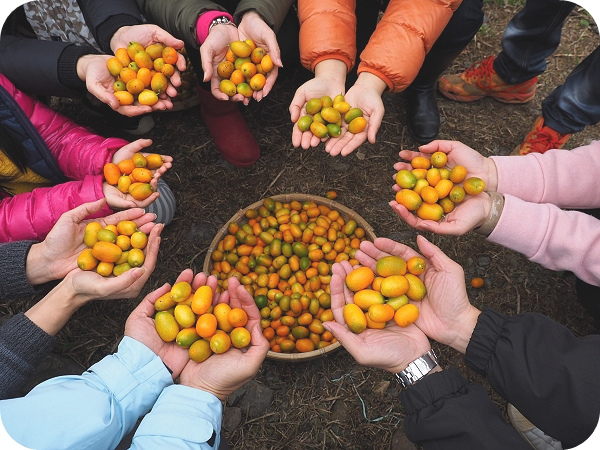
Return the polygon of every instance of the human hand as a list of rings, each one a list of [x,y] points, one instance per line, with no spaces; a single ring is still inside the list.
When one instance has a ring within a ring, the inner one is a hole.
[[[399,218],[405,222],[410,226],[418,230],[427,231],[442,235],[446,235],[461,236],[482,225],[488,217],[492,204],[492,198],[485,191],[475,196],[468,196],[463,202],[456,204],[454,209],[439,221],[422,219],[394,200],[390,201],[389,204]],[[397,185],[393,186],[396,191],[400,189]]]
[[[135,339],[145,345],[157,355],[167,366],[172,372],[173,379],[177,378],[189,360],[189,351],[173,342],[168,343],[162,340],[157,333],[154,321],[152,317],[155,312],[154,304],[158,298],[170,291],[171,287],[168,283],[147,295],[138,306],[130,315],[126,322],[125,329],[125,335]],[[177,278],[176,282],[185,281],[190,282],[195,289],[204,285],[208,285],[215,289],[217,282],[215,277],[208,277],[204,274],[198,274],[195,278],[191,269],[186,269]]]
[[[152,140],[148,139],[138,139],[124,146],[115,152],[111,161],[116,164],[124,160],[131,159],[134,154],[139,152],[143,149],[152,146]],[[161,155],[164,163],[158,168],[152,170],[154,177],[158,179],[162,175],[169,169],[172,167],[173,158],[168,155]],[[142,152],[145,157],[151,152]]]
[[[422,276],[428,293],[418,305],[420,312],[415,324],[420,329],[429,337],[443,344],[449,345],[464,354],[467,345],[477,321],[480,311],[469,303],[466,290],[464,272],[460,265],[448,258],[440,249],[419,234],[417,238],[417,244],[423,256],[426,260],[426,269]],[[362,264],[374,268],[377,260],[385,256],[392,255],[399,256],[406,260],[413,256],[419,256],[418,252],[407,246],[386,238],[377,238],[373,243],[366,241],[362,242],[355,258]]]
[[[447,167],[451,169],[455,166],[460,165],[464,167],[467,171],[468,177],[480,177],[485,183],[485,191],[489,192],[497,190],[497,172],[495,164],[492,159],[484,157],[477,151],[458,141],[435,140],[425,145],[419,147],[419,152],[404,150],[398,154],[403,159],[409,161],[418,156],[423,156],[429,158],[430,155],[437,151],[445,152],[448,158]],[[398,162],[393,166],[397,171],[404,169],[412,170],[410,163]]]
[[[304,149],[318,146],[320,142],[325,141],[314,135],[310,130],[303,132],[299,130],[297,123],[301,116],[306,114],[305,106],[308,101],[313,98],[319,98],[326,95],[332,97],[345,92],[345,87],[346,65],[342,62],[338,60],[326,60],[317,64],[315,71],[315,77],[299,87],[296,91],[289,108],[291,121],[294,123],[292,134],[292,143],[296,148],[301,146]]]
[[[363,115],[367,121],[367,128],[362,132],[355,134],[349,132],[347,124],[343,123],[341,135],[337,138],[328,140],[325,149],[331,156],[335,156],[339,155],[346,156],[354,151],[367,140],[373,145],[376,141],[376,136],[381,124],[383,117],[385,111],[381,96],[386,87],[385,83],[378,77],[374,75],[366,73],[361,73],[356,82],[348,91],[345,96],[345,100],[353,107],[358,107],[363,111]]]
[[[101,210],[106,205],[106,200],[102,199],[94,202],[86,203],[64,213],[49,232],[44,241],[33,245],[28,255],[26,266],[27,278],[32,285],[42,284],[48,281],[62,279],[70,272],[77,267],[77,255],[86,248],[83,239],[85,228],[89,222],[96,221],[104,226],[117,223],[124,220],[131,220],[135,222],[140,230],[148,234],[156,226],[153,222],[156,218],[155,214],[145,213],[143,209],[137,208],[130,209],[101,218],[86,221],[85,218]],[[160,233],[162,228],[158,228],[156,232]],[[148,263],[153,262],[151,257]]]
[[[253,298],[234,276],[228,280],[228,289],[219,296],[218,303],[229,303],[232,308],[237,307],[243,308],[248,316],[248,322],[245,327],[251,332],[251,346],[243,350],[232,347],[224,353],[212,355],[201,364],[190,360],[181,373],[179,383],[211,393],[222,400],[232,393],[248,381],[256,374],[269,350],[269,344],[262,334],[260,327],[260,314]]]
[[[343,309],[345,304],[353,302],[353,293],[346,287],[345,278],[352,270],[352,266],[346,261],[333,264],[330,284],[331,296],[331,307],[336,322],[327,322],[323,324],[361,365],[379,368],[392,373],[397,373],[405,369],[407,365],[427,352],[431,347],[427,336],[414,323],[403,329],[394,323],[388,323],[384,329],[368,329],[356,335],[347,328],[343,315]]]
[[[217,69],[219,63],[225,60],[230,43],[239,39],[238,29],[232,25],[220,24],[212,27],[208,36],[204,42],[200,47],[200,54],[202,66],[204,74],[203,82],[208,82],[210,79],[211,87],[211,91],[214,97],[223,101],[236,101],[248,104],[250,100],[239,94],[235,94],[232,98],[220,91],[220,77],[218,76]]]
[[[256,46],[264,48],[270,56],[274,66],[272,70],[266,75],[266,83],[262,89],[253,93],[253,99],[259,101],[270,92],[277,78],[279,67],[283,67],[280,55],[280,51],[275,32],[271,29],[258,13],[252,10],[244,14],[238,27],[239,39],[241,40],[252,39]]]
[[[147,106],[139,104],[120,106],[118,99],[114,94],[114,86],[115,79],[107,69],[107,61],[112,55],[103,55],[91,54],[80,57],[77,62],[77,72],[80,79],[86,82],[87,90],[99,100],[108,105],[114,110],[126,116],[134,116],[148,113],[154,110],[160,110],[171,109],[173,105],[169,97],[162,94],[157,103],[152,106]]]
[[[131,208],[145,208],[157,199],[161,195],[157,192],[158,186],[158,178],[153,178],[149,183],[152,188],[152,194],[143,200],[135,200],[130,194],[121,192],[117,187],[105,182],[102,183],[103,194],[110,208],[115,211],[124,210]]]
[[[138,42],[145,48],[154,43],[159,43],[180,50],[184,48],[184,42],[174,37],[168,32],[156,25],[150,24],[140,24],[142,25],[126,26],[122,27],[117,30],[111,39],[110,44],[113,53],[119,48],[126,48],[130,42]],[[179,52],[177,61],[175,65],[178,70],[169,79],[169,84],[165,92],[159,96],[161,100],[159,100],[160,107],[153,105],[152,110],[166,109],[162,106],[171,105],[167,108],[172,109],[172,103],[169,98],[174,98],[177,94],[176,88],[181,85],[181,81],[180,72],[186,71],[186,61],[183,55]]]

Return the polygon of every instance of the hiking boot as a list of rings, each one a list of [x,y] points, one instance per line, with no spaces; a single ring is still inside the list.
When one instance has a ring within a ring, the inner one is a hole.
[[[243,168],[248,167],[255,163],[260,158],[260,149],[241,112],[238,103],[219,100],[206,90],[199,88],[200,104],[200,110],[202,118],[208,128],[217,149],[224,159],[235,166]]]
[[[495,56],[491,55],[483,60],[474,64],[470,67],[460,74],[445,76],[440,78],[438,86],[441,93],[446,97],[459,102],[472,102],[486,97],[490,97],[504,103],[519,104],[526,103],[532,100],[536,91],[537,76],[529,80],[519,84],[513,85],[505,83],[497,74],[494,69],[493,64]]]
[[[514,428],[516,429],[526,442],[530,444],[532,448],[539,450],[562,450],[562,446],[561,442],[549,436],[534,425],[519,412],[510,402],[507,406],[507,413],[510,421]]]
[[[549,127],[544,124],[544,119],[540,116],[535,122],[523,141],[515,149],[510,155],[525,155],[529,153],[544,153],[548,150],[553,149],[562,149],[568,140],[571,138],[572,134],[562,134]]]

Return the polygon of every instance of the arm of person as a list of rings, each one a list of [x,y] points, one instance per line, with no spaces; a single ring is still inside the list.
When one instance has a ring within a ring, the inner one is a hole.
[[[414,2],[409,2],[401,0],[391,0],[364,50],[360,55],[361,61],[356,73],[370,72],[385,81],[390,91],[402,91],[411,84],[422,66],[425,56],[440,35],[452,16],[453,12],[460,4],[462,0],[453,0]],[[401,49],[402,56],[397,58],[387,58],[387,50],[391,48]]]
[[[526,449],[530,447],[504,419],[499,409],[493,402],[482,385],[468,382],[456,369],[451,367],[445,370],[433,371],[420,380],[401,391],[400,398],[406,414],[404,421],[404,429],[407,437],[424,449],[433,448],[443,448],[449,450],[460,450],[468,448],[488,448],[492,442],[494,448]]]
[[[94,176],[89,175],[81,181],[66,182],[52,187],[37,188],[31,192],[19,194],[12,197],[3,198],[0,202],[0,242],[23,240],[34,240],[39,241],[43,240],[62,214],[84,203],[96,201],[104,198],[102,176],[98,175]],[[107,216],[113,212],[106,203],[101,209],[89,218]]]
[[[117,353],[106,357],[80,376],[64,376],[51,379],[37,386],[25,397],[0,401],[0,412],[5,429],[14,440],[25,447],[39,449],[55,448],[58,441],[64,448],[115,448],[121,440],[133,427],[141,416],[149,411],[163,389],[173,383],[172,377],[162,360],[146,346],[132,338],[125,336],[119,345]]]
[[[569,151],[559,150],[550,150],[542,154],[533,153],[525,158],[512,159],[508,156],[503,157],[495,156],[490,157],[496,164],[498,185],[497,189],[500,193],[512,195],[528,202],[539,203],[551,203],[561,208],[584,209],[600,207],[600,202],[597,196],[591,195],[582,195],[582,193],[594,192],[597,188],[597,179],[600,172],[600,141],[593,141],[589,144]]]
[[[0,244],[0,270],[3,280],[0,284],[0,300],[18,297],[24,297],[33,296],[37,291],[34,286],[50,280],[45,279],[41,273],[43,269],[39,268],[40,275],[38,279],[43,281],[40,283],[32,283],[27,272],[28,266],[28,262],[32,249],[36,246],[36,242],[32,240],[26,241],[17,241]]]
[[[465,353],[465,361],[470,368],[485,376],[496,391],[511,403],[536,426],[549,435],[561,441],[564,448],[576,447],[585,441],[594,431],[600,415],[600,404],[596,401],[600,394],[600,386],[596,380],[600,369],[600,361],[591,355],[597,355],[600,348],[600,335],[577,337],[567,328],[540,314],[526,313],[509,317],[492,310],[484,310],[478,320]]]
[[[294,0],[243,0],[239,2],[233,15],[236,23],[240,23],[244,14],[250,11],[254,11],[261,16],[262,20],[276,33],[279,31],[289,10],[294,4]]]
[[[552,204],[529,203],[511,195],[505,194],[501,214],[496,218],[497,224],[491,229],[488,238],[491,241],[523,254],[530,260],[554,271],[566,270],[570,271],[583,280],[594,285],[600,285],[600,248],[600,221],[594,217],[582,212],[564,210]],[[481,228],[487,227],[485,222]],[[576,235],[576,239],[569,238]]]
[[[0,42],[0,72],[8,78],[20,89],[29,93],[39,95],[52,95],[71,98],[80,97],[86,92],[85,82],[80,79],[77,73],[77,62],[83,55],[98,54],[97,50],[87,45],[81,46],[66,42],[54,41],[46,41],[10,35],[2,35]],[[35,74],[35,76],[23,76],[26,74]]]
[[[356,19],[353,1],[343,1],[334,3],[317,0],[299,0],[298,5],[298,15],[300,23],[300,34],[299,39],[301,63],[309,70],[314,71],[316,67],[322,60],[337,59],[345,64],[348,72],[354,65],[356,60]]]

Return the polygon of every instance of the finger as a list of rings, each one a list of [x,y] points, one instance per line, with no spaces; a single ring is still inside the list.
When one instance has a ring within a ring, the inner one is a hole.
[[[459,265],[455,262],[444,253],[435,245],[429,241],[424,237],[425,236],[420,235],[417,238],[417,244],[422,254],[426,258],[431,262],[431,266],[435,268],[438,271],[444,271],[448,270],[448,266]]]
[[[207,275],[203,272],[199,272],[201,273],[196,274],[191,284],[193,289],[196,290],[202,286],[206,285],[207,277]]]
[[[410,226],[418,229],[419,225],[419,219],[404,206],[399,204],[395,201],[390,201],[389,204],[395,213]]]
[[[258,323],[252,327],[251,332],[251,344],[248,350],[245,354],[245,357],[248,357],[254,359],[258,362],[262,363],[268,352],[270,347],[269,343],[262,333]]]
[[[85,203],[63,214],[64,220],[68,220],[73,222],[78,223],[82,221],[87,217],[101,210],[106,204],[106,199],[104,198],[99,200],[92,202]]]
[[[127,105],[121,106],[116,111],[126,116],[132,117],[152,112],[152,108],[150,106],[140,105]]]
[[[150,317],[154,314],[155,310],[154,305],[157,300],[163,295],[167,293],[172,288],[167,282],[164,285],[152,292],[147,295],[133,311],[132,316],[135,314]],[[124,272],[126,273],[130,271]]]
[[[259,321],[261,317],[257,306],[253,298],[243,285],[238,285],[235,291],[237,299],[242,307],[247,313],[250,320]]]
[[[146,256],[142,267],[147,270],[146,280],[154,270],[156,265],[161,240],[160,235],[164,228],[164,224],[156,224],[151,231],[148,239],[148,243],[146,247]]]
[[[192,283],[193,277],[194,275],[192,269],[188,268],[181,272],[179,276],[177,278],[176,282],[185,281],[189,283]]]
[[[338,342],[352,354],[356,353],[358,347],[362,345],[362,341],[353,333],[347,328],[343,324],[336,321],[337,322],[325,322],[323,325],[327,330],[331,332]]]
[[[353,135],[351,141],[342,149],[341,154],[342,156],[346,156],[351,153],[363,144],[367,140],[367,136],[366,132],[361,132],[361,133]]]

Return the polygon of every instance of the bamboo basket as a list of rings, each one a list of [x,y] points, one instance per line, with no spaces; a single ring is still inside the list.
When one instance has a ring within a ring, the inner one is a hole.
[[[311,201],[319,205],[324,205],[339,212],[341,217],[346,221],[353,219],[365,230],[365,239],[372,241],[376,238],[373,228],[366,220],[353,210],[333,200],[314,195],[293,193],[270,196],[273,200],[282,203]],[[245,215],[247,210],[256,209],[263,205],[263,200],[259,200],[245,208],[240,210],[222,227],[221,227],[212,241],[205,257],[203,268],[203,272],[210,273],[213,267],[211,256],[218,244],[228,233],[228,224],[234,222],[240,225],[248,221]],[[280,353],[269,350],[267,357],[269,359],[286,362],[303,362],[322,357],[340,348],[341,344],[337,342],[326,347],[309,352],[299,353]]]

